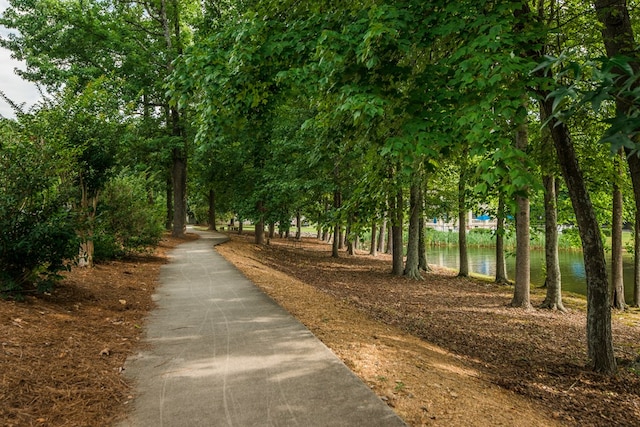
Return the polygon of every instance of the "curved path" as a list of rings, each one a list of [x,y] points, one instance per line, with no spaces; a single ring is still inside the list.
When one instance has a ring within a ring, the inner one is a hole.
[[[156,296],[157,306],[148,319],[143,351],[126,361],[125,375],[134,381],[136,386],[133,412],[119,426],[187,427],[215,426],[404,426],[403,422],[325,346],[301,324],[264,294],[212,248],[226,239],[222,234],[189,230],[199,234],[201,239],[181,244],[170,254],[170,263],[162,267]]]

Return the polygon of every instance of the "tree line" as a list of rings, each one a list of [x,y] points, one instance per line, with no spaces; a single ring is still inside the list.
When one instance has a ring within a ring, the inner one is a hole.
[[[319,226],[321,235],[332,236],[334,257],[346,240],[348,252],[367,230],[378,247],[388,228],[394,274],[420,279],[425,268],[425,218],[457,218],[459,230],[465,230],[467,211],[479,208],[497,218],[496,255],[499,267],[504,265],[503,236],[507,225],[514,224],[517,244],[513,306],[529,308],[529,246],[531,221],[545,225],[547,308],[563,310],[558,262],[558,224],[573,224],[579,230],[586,266],[588,353],[594,369],[608,374],[616,371],[611,329],[611,306],[621,309],[626,306],[621,275],[623,223],[640,228],[640,159],[637,148],[637,88],[638,62],[635,40],[637,2],[620,0],[568,1],[459,1],[374,0],[301,2],[293,0],[147,0],[69,1],[12,0],[0,23],[18,31],[0,42],[28,65],[22,76],[47,88],[54,98],[16,120],[25,149],[41,144],[55,147],[54,134],[67,142],[82,215],[85,227],[74,227],[82,242],[94,242],[92,225],[100,215],[99,195],[115,171],[137,172],[143,177],[149,203],[164,203],[165,225],[181,236],[188,210],[216,224],[215,213],[228,213],[255,223],[257,244],[278,227],[287,232],[293,218],[304,217]],[[611,230],[612,282],[607,275],[602,225]],[[467,275],[466,233],[460,232],[461,275]],[[60,116],[45,129],[29,125],[56,111]],[[640,301],[640,268],[636,268],[635,305]],[[499,268],[496,281],[507,280],[503,268]],[[105,88],[105,97],[94,93],[97,86]]]

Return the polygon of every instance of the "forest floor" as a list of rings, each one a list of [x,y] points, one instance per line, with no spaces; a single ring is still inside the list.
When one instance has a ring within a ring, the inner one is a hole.
[[[511,425],[640,426],[640,313],[637,309],[614,314],[614,340],[620,371],[611,379],[586,370],[584,298],[567,296],[564,300],[570,311],[565,314],[536,309],[528,311],[508,308],[512,289],[475,279],[456,278],[453,272],[439,268],[424,274],[424,282],[391,276],[389,255],[330,258],[330,246],[311,238],[298,242],[273,238],[268,246],[254,246],[252,236],[231,235],[231,241],[217,247],[219,252],[306,326],[329,347],[411,426],[462,426]],[[127,411],[133,391],[120,374],[126,357],[138,350],[144,318],[154,306],[152,299],[160,266],[166,262],[166,252],[181,241],[166,238],[155,253],[99,265],[92,269],[74,269],[53,293],[20,301],[0,301],[0,419],[5,426],[110,426]],[[534,305],[544,298],[540,290],[533,290]]]

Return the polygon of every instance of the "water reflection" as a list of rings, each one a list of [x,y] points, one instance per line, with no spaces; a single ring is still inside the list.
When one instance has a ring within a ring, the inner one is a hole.
[[[563,290],[586,295],[586,280],[584,264],[581,252],[563,251],[559,253]],[[495,253],[493,248],[470,248],[468,254],[470,271],[489,276],[495,276]],[[432,247],[427,250],[427,259],[429,263],[456,269],[459,269],[459,260],[458,249],[454,247],[446,248],[440,248]],[[531,251],[531,283],[535,286],[541,286],[544,281],[544,251]],[[633,265],[631,257],[625,257],[624,264],[625,296],[628,303],[632,301],[633,285]],[[511,252],[506,258],[508,276],[512,279],[515,275],[515,255]]]

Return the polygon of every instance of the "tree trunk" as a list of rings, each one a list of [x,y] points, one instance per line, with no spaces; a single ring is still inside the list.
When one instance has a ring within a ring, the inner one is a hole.
[[[419,260],[419,268],[423,271],[431,271],[431,269],[427,262],[426,251],[426,247],[425,224],[426,220],[424,216],[424,208],[425,204],[424,199],[424,187],[421,186],[419,192],[419,208],[420,212],[419,225],[419,240],[418,244]]]
[[[377,246],[377,251],[384,254],[386,245],[385,246],[386,240],[387,224],[386,213],[384,219],[383,217],[382,223],[379,229],[378,235]]]
[[[165,230],[172,230],[173,216],[173,194],[172,179],[170,174],[166,181],[166,211]]]
[[[216,216],[216,206],[215,191],[212,189],[210,189],[209,194],[209,210],[208,214],[209,226],[209,230],[217,231]]]
[[[528,197],[517,195],[516,198],[517,209],[516,214],[516,266],[514,294],[510,306],[523,308],[527,309],[531,308],[530,297],[530,203]],[[517,125],[515,143],[516,148],[524,152],[528,144],[528,132],[526,120],[526,112],[523,105],[523,122]],[[529,189],[523,189],[525,192]]]
[[[466,233],[467,225],[467,216],[468,214],[466,200],[466,166],[462,165],[460,173],[458,187],[458,222],[459,226],[458,241],[459,257],[460,263],[458,276],[463,277],[468,277],[469,273],[468,251],[467,244],[467,237]]]
[[[338,218],[338,211],[341,206],[341,194],[339,190],[335,190],[334,193],[334,198],[335,220],[333,237],[332,248],[332,257],[339,258],[339,251],[341,248],[341,226],[340,222]]]
[[[184,236],[186,225],[186,192],[187,170],[187,155],[186,140],[184,137],[181,120],[180,113],[176,107],[169,107],[169,120],[171,127],[171,136],[183,139],[183,147],[174,147],[172,151],[172,165],[173,217],[172,236],[176,237],[180,237]],[[179,10],[176,0],[172,0],[172,4],[173,34],[166,0],[162,0],[161,5],[160,18],[167,49],[170,52],[174,53],[177,57],[182,53],[182,46],[180,32]],[[173,71],[173,60],[176,58],[172,55],[168,55],[166,65],[168,74]]]
[[[516,269],[515,278],[514,295],[510,305],[512,307],[518,307],[527,309],[531,308],[530,297],[530,236],[529,223],[530,225],[529,200],[527,197],[516,196],[517,207],[516,220]]]
[[[95,217],[97,212],[98,192],[89,197],[89,190],[81,175],[80,179],[81,201],[81,210],[83,217],[83,221],[82,228],[79,233],[80,241],[78,261],[78,267],[94,267],[94,239]]]
[[[545,257],[546,277],[545,281],[546,289],[546,296],[541,306],[543,308],[562,311],[566,311],[562,301],[561,284],[561,274],[560,270],[558,248],[557,207],[556,180],[553,175],[543,175],[545,214]]]
[[[541,151],[542,155],[541,164],[543,171],[544,200],[545,214],[545,266],[546,276],[545,281],[546,295],[541,307],[553,310],[566,311],[563,305],[561,289],[561,275],[559,263],[558,245],[557,202],[557,191],[556,168],[557,160],[554,151],[553,144],[553,140],[548,128],[548,126],[541,130],[542,134]],[[547,121],[547,117],[544,108],[541,103],[539,108],[542,122]]]
[[[275,234],[275,224],[272,220],[268,225],[268,238],[270,239],[274,238]]]
[[[345,235],[345,240],[347,252],[347,254],[352,256],[356,253],[354,251],[355,247],[353,239],[351,230],[352,226],[352,221],[350,218],[347,223]]]
[[[624,288],[623,265],[623,247],[622,240],[623,218],[623,197],[620,182],[622,181],[624,172],[620,156],[624,153],[621,151],[614,159],[614,175],[613,191],[612,222],[612,254],[611,278],[612,296],[612,307],[623,311],[626,307]]]
[[[172,174],[173,208],[173,217],[172,236],[177,237],[183,237],[185,232],[186,210],[186,182],[187,160],[182,149],[174,147],[173,152]]]
[[[259,221],[255,224],[255,244],[260,245],[264,245],[265,243],[265,224],[264,219],[262,216]]]
[[[301,239],[301,230],[302,226],[301,217],[300,211],[297,211],[296,214],[296,222],[297,226],[296,233],[296,239],[299,240]]]
[[[387,224],[387,239],[385,253],[390,254],[394,253],[393,252],[393,225],[392,227],[393,220],[391,219]]]
[[[392,229],[392,274],[396,276],[403,276],[403,217],[403,200],[401,187],[397,192],[396,196],[392,198],[394,204],[392,211],[393,218]]]
[[[505,209],[504,196],[501,192],[499,196],[497,219],[496,240],[496,269],[495,282],[501,284],[507,284],[509,283],[507,274],[506,265],[504,245],[505,225],[504,226],[505,218]]]
[[[377,225],[375,220],[373,220],[371,224],[371,241],[370,250],[369,254],[373,256],[377,256],[377,244],[376,240],[377,234]]]
[[[633,307],[640,307],[640,210],[636,210],[635,215],[634,240],[634,290]]]
[[[617,368],[613,350],[609,285],[603,246],[600,230],[578,161],[568,129],[565,124],[554,118],[548,124],[555,145],[563,176],[567,186],[576,217],[582,242],[585,271],[587,283],[587,338],[588,354],[594,370],[607,374],[614,374]],[[552,116],[552,100],[543,100],[546,117]]]
[[[420,208],[419,204],[420,198],[419,194],[421,185],[420,180],[415,176],[410,187],[410,205],[409,228],[407,251],[407,255],[403,274],[408,277],[417,280],[421,280],[423,279],[420,273],[419,262],[419,233],[420,229],[419,225],[420,217]]]

